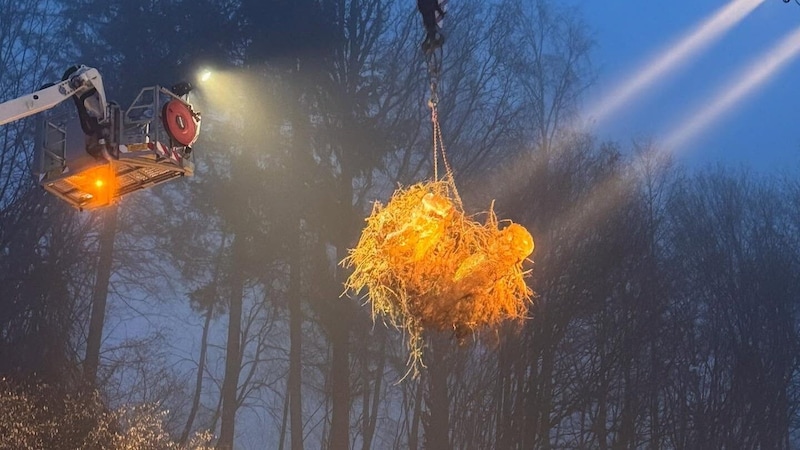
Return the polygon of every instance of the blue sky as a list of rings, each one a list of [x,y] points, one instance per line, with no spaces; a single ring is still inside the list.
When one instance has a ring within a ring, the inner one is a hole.
[[[649,137],[659,141],[711,100],[718,90],[800,25],[800,5],[779,0],[765,0],[762,4],[715,42],[627,103],[606,120],[592,128],[602,138],[628,144],[633,137]],[[720,163],[734,167],[745,166],[757,171],[769,173],[787,168],[800,169],[800,57],[795,56],[789,63],[705,128],[680,149],[679,158],[694,167]],[[569,7],[580,9],[596,40],[593,62],[599,76],[588,97],[588,103],[607,94],[703,21],[728,4],[730,0],[660,1],[620,0],[570,0]]]

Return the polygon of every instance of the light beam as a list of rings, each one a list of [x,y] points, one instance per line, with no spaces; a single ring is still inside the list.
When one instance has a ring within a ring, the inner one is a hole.
[[[719,94],[704,108],[692,116],[667,137],[665,141],[656,147],[645,151],[643,161],[659,161],[659,149],[662,157],[668,155],[663,151],[669,151],[673,153],[689,140],[709,125],[723,113],[730,110],[735,104],[766,81],[800,52],[800,26],[775,46],[751,64],[749,68],[720,90]],[[573,227],[592,227],[612,210],[618,207],[620,203],[635,187],[640,175],[632,166],[627,166],[620,175],[608,177],[594,187],[586,197],[570,210],[552,223],[554,229]],[[655,164],[652,169],[657,170],[661,164]],[[661,158],[662,162],[669,158]]]
[[[718,92],[711,103],[705,103],[709,105],[690,117],[668,135],[662,146],[665,150],[673,152],[680,150],[688,141],[710,125],[713,121],[732,108],[748,94],[766,82],[800,52],[800,26],[765,55],[757,60],[741,75],[737,77]]]
[[[694,31],[674,45],[665,53],[647,64],[631,79],[627,80],[598,102],[588,110],[587,118],[599,123],[606,119],[629,101],[636,95],[687,61],[690,57],[694,56],[713,42],[738,23],[765,0],[735,0],[696,27]]]

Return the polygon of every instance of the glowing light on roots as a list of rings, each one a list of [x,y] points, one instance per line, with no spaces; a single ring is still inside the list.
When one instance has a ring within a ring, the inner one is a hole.
[[[735,0],[711,17],[699,25],[693,32],[673,46],[664,54],[655,60],[649,63],[631,79],[615,89],[607,96],[603,98],[593,107],[589,109],[587,118],[598,123],[605,119],[636,95],[659,79],[678,67],[701,50],[706,47],[743,19],[765,0]]]
[[[687,120],[673,132],[669,134],[663,145],[666,150],[673,152],[677,150],[690,139],[704,129],[723,113],[727,111],[749,93],[767,81],[771,76],[775,74],[795,56],[800,52],[800,26],[760,59],[754,62],[746,72],[724,87],[709,105]]]

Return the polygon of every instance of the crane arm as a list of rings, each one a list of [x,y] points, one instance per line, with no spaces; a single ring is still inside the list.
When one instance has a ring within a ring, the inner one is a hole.
[[[105,94],[102,79],[97,69],[81,66],[64,81],[18,98],[0,104],[0,126],[47,110],[73,97],[80,99],[88,114],[102,123],[106,122],[108,114]]]

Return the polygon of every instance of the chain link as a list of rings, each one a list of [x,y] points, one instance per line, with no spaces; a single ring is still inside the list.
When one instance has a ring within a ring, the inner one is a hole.
[[[446,172],[445,176],[449,181],[452,187],[454,198],[460,208],[464,208],[462,202],[456,187],[453,172],[447,158],[438,112],[438,105],[439,101],[438,94],[439,79],[441,72],[441,53],[441,49],[432,51],[426,53],[426,58],[430,82],[430,97],[428,105],[431,110],[431,118],[433,130],[433,158],[434,180],[438,181],[438,167],[439,153],[445,168]]]

